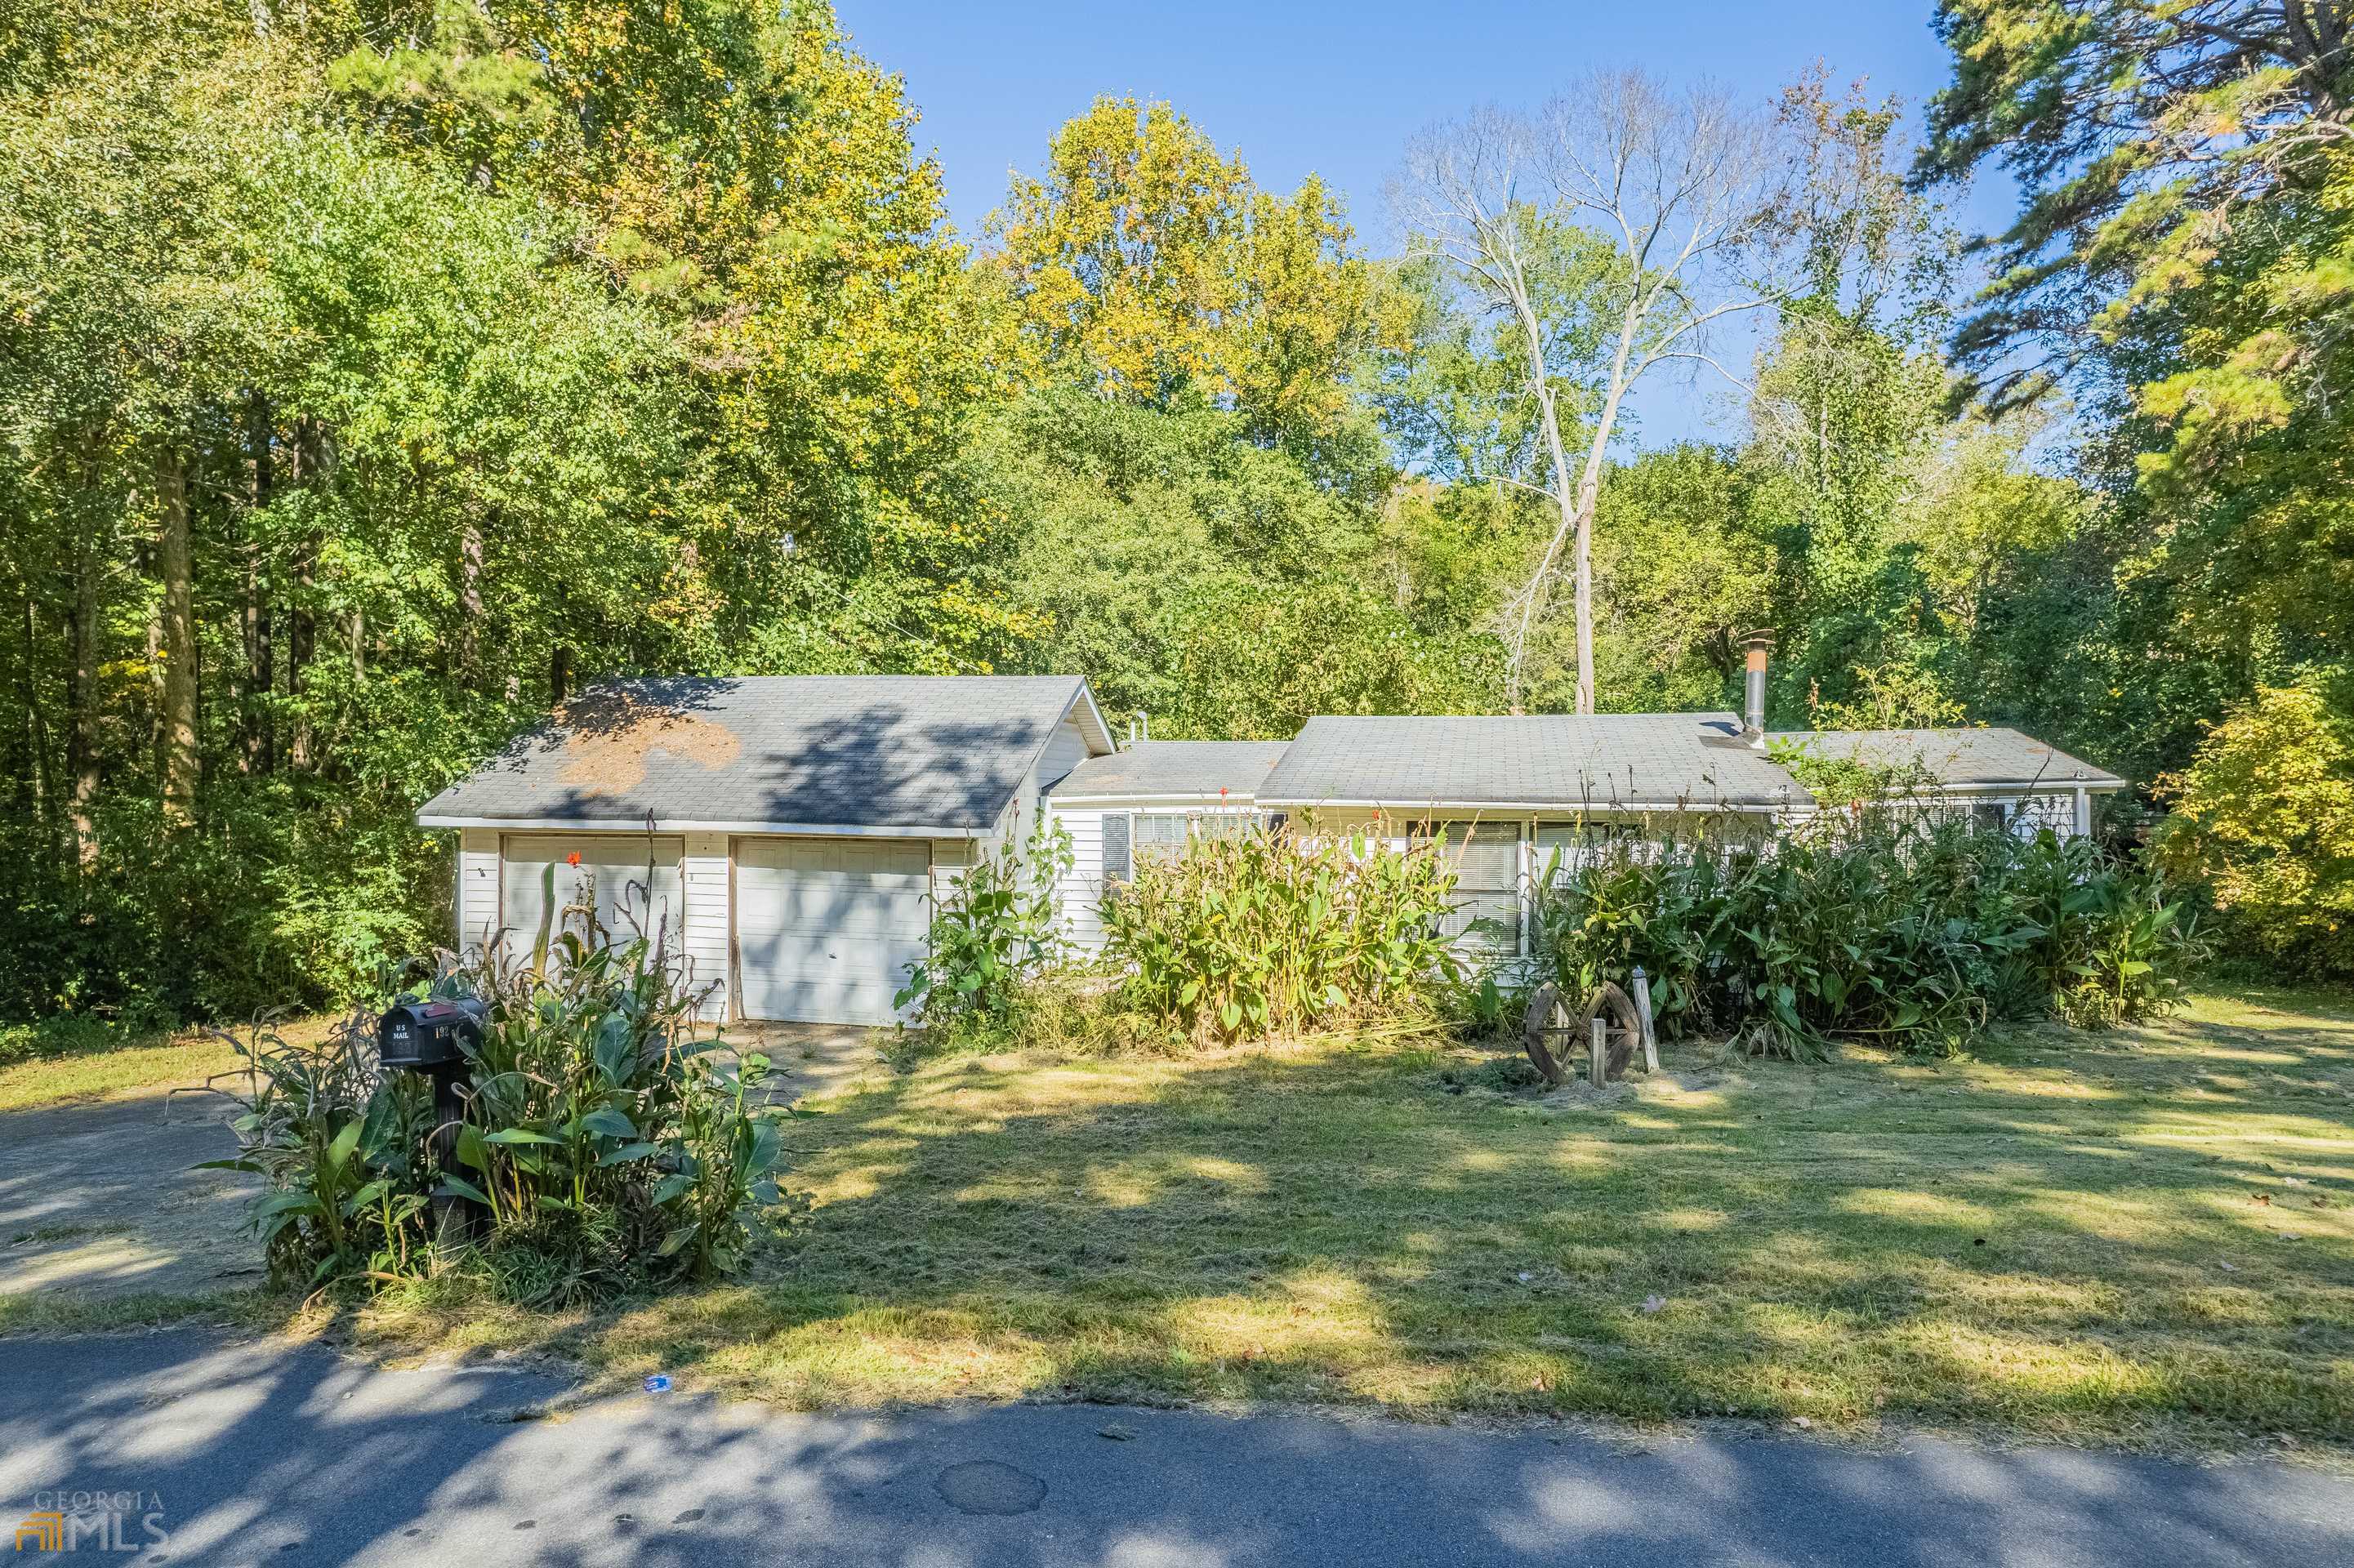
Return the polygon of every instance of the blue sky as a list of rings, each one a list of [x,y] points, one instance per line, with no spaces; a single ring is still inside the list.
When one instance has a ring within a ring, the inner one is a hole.
[[[1381,251],[1393,238],[1381,191],[1409,133],[1486,101],[1534,105],[1585,69],[1638,64],[1672,80],[1710,77],[1762,98],[1819,58],[1840,82],[1862,76],[1876,95],[1893,91],[1914,107],[1946,79],[1946,58],[1929,27],[1929,0],[1652,0],[1629,4],[1401,4],[1394,0],[1133,5],[1041,0],[1000,6],[962,0],[836,0],[841,18],[861,53],[905,77],[908,97],[922,115],[917,145],[938,151],[959,227],[973,232],[1003,196],[1009,168],[1035,169],[1052,131],[1102,92],[1170,100],[1226,149],[1239,149],[1260,183],[1286,190],[1312,170],[1344,193],[1362,239]],[[1734,430],[1734,413],[1716,387],[1664,383],[1638,391],[1641,444]],[[1998,224],[2005,215],[2000,192],[1980,192],[1961,208],[1968,218]]]

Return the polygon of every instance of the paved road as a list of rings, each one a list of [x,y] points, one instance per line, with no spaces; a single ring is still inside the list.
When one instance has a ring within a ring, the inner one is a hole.
[[[2201,1468],[2068,1451],[1995,1452],[1926,1441],[1882,1456],[1804,1441],[1716,1433],[1638,1445],[1580,1436],[1087,1407],[976,1407],[882,1417],[784,1415],[675,1393],[587,1404],[557,1419],[514,1420],[515,1411],[564,1394],[551,1376],[487,1367],[381,1372],[314,1348],[239,1343],[190,1329],[139,1337],[0,1340],[0,1522],[11,1527],[49,1492],[129,1493],[115,1562],[241,1564],[894,1564],[915,1568],[1603,1563],[1960,1565],[2260,1564],[2278,1568],[2354,1563],[2354,1483],[2271,1463]]]

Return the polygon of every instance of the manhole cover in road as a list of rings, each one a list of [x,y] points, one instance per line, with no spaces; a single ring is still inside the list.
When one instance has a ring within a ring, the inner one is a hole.
[[[963,1513],[982,1515],[1015,1515],[1037,1510],[1048,1490],[1044,1480],[1007,1465],[992,1461],[970,1461],[952,1466],[938,1473],[935,1487],[945,1500]]]

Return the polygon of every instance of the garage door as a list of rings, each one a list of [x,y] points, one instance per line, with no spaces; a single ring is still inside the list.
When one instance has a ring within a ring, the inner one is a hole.
[[[508,835],[503,842],[500,918],[511,954],[527,956],[535,939],[546,898],[548,867],[554,867],[554,891],[560,920],[564,907],[582,904],[592,881],[598,918],[612,940],[626,941],[635,934],[623,911],[651,936],[657,915],[668,924],[673,952],[683,927],[682,839],[624,834]],[[649,900],[648,858],[654,867]]]
[[[736,933],[741,1013],[750,1019],[877,1024],[894,1020],[893,996],[906,983],[907,967],[927,952],[930,852],[927,841],[832,839],[742,839],[736,842]]]

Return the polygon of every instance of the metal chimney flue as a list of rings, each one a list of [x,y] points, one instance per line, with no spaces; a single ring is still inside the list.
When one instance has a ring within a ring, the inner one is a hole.
[[[1770,630],[1759,630],[1750,632],[1744,640],[1745,651],[1744,736],[1753,745],[1762,747],[1765,736],[1768,657],[1775,643],[1774,634]]]

